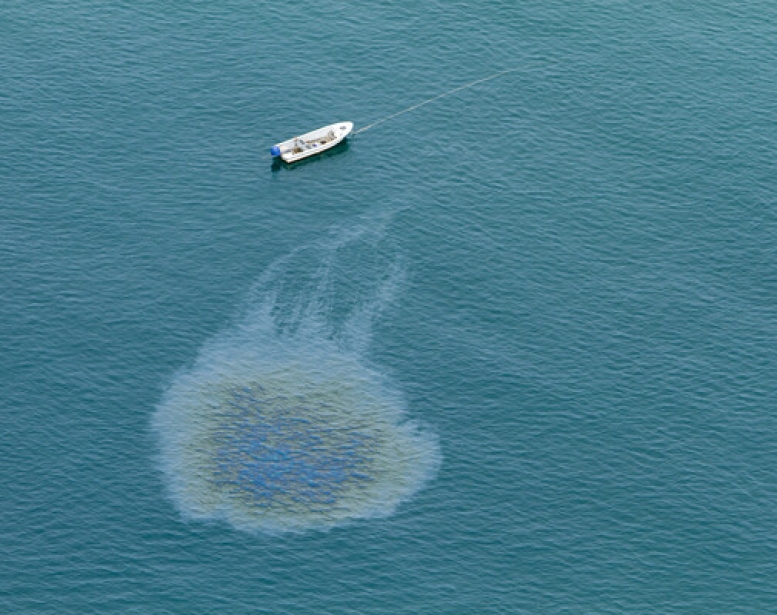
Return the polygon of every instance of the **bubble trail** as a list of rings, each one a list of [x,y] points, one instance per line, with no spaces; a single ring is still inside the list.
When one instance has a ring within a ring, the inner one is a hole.
[[[355,520],[391,515],[400,503],[410,498],[435,474],[441,460],[438,443],[429,429],[406,419],[404,398],[390,380],[364,358],[373,319],[383,310],[398,284],[396,260],[386,256],[379,232],[348,231],[325,242],[299,250],[272,266],[260,283],[251,304],[237,324],[205,344],[192,367],[177,373],[158,406],[152,423],[160,443],[160,462],[174,503],[186,519],[225,521],[242,530],[272,533],[332,528]],[[375,266],[354,285],[354,273],[337,260],[340,252],[374,259]],[[292,275],[305,263],[313,263],[317,280]],[[343,317],[333,306],[350,304],[350,315]],[[343,289],[360,288],[360,295],[342,297]]]
[[[398,112],[391,114],[353,132],[354,135],[364,132],[376,126],[394,118],[419,108],[439,99],[449,96],[457,92],[468,89],[478,84],[495,79],[509,73],[515,72],[521,69],[520,67],[515,67],[481,78],[477,79],[458,87],[435,96],[420,102]]]

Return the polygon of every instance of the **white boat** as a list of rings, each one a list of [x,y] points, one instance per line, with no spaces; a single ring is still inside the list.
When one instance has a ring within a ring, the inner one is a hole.
[[[287,163],[291,163],[315,155],[332,148],[343,141],[353,129],[353,122],[340,122],[323,127],[274,145],[271,149],[272,157],[279,157]]]

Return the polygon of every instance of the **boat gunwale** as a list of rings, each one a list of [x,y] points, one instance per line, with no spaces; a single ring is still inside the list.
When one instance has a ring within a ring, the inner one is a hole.
[[[276,144],[281,152],[279,157],[286,163],[292,163],[326,151],[341,143],[353,131],[353,122],[344,121],[331,124],[308,132],[301,135]],[[306,142],[311,141],[316,141],[324,137],[328,136],[330,132],[334,132],[336,137],[322,144],[320,143],[313,144],[310,148],[293,154],[293,144],[299,139]]]

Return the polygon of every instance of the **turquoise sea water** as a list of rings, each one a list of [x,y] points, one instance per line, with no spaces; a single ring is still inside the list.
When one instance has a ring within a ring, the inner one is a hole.
[[[376,3],[361,7],[331,0],[295,3],[102,3],[76,1],[4,4],[0,9],[0,460],[0,613],[777,613],[777,218],[774,210],[777,191],[777,8],[770,2],[610,2]],[[363,126],[471,81],[519,68],[364,131],[330,154],[292,167],[273,165],[266,152],[277,141],[341,119]]]

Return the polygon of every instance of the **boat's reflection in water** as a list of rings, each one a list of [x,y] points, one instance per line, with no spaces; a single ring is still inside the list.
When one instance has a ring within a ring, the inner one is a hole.
[[[286,163],[279,157],[273,158],[271,165],[271,170],[274,174],[282,169],[290,170],[294,170],[302,168],[307,165],[316,163],[328,158],[339,155],[347,151],[350,147],[349,140],[346,139],[330,149],[318,154],[293,163]]]

